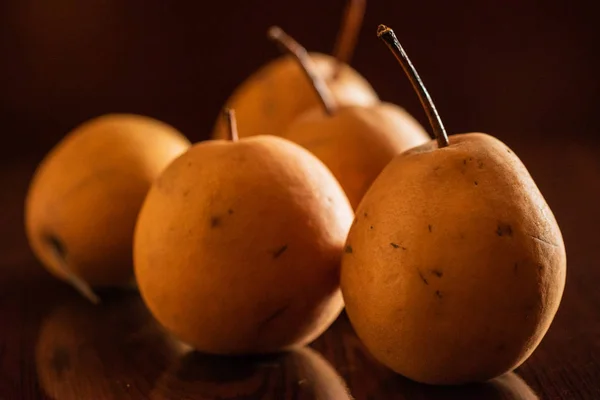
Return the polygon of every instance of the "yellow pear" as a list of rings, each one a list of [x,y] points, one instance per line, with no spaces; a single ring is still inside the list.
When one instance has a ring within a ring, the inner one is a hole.
[[[319,99],[304,76],[304,73],[291,56],[283,56],[270,62],[251,75],[237,88],[226,102],[225,107],[235,109],[240,128],[239,133],[240,137],[255,135],[278,135],[301,113],[319,104]],[[369,105],[378,101],[378,96],[370,84],[358,72],[348,65],[360,29],[365,8],[365,0],[348,0],[347,9],[333,56],[320,53],[311,53],[309,56],[314,63],[315,70],[328,85],[339,105]],[[214,138],[221,139],[227,136],[227,127],[222,118],[218,118],[213,133]]]
[[[356,212],[356,219],[349,233],[342,262],[341,285],[349,318],[359,337],[377,359],[395,371],[414,380],[431,384],[458,384],[491,379],[516,368],[531,355],[549,328],[561,301],[566,275],[566,254],[561,232],[553,214],[526,168],[516,155],[502,142],[486,134],[472,133],[448,136],[426,90],[391,29],[381,25],[378,34],[396,55],[416,89],[432,124],[437,140],[410,150],[396,157],[373,183]]]
[[[189,141],[180,133],[169,125],[147,117],[124,114],[109,114],[91,120],[77,127],[52,149],[39,166],[33,178],[26,198],[25,213],[26,230],[32,250],[46,268],[57,277],[68,281],[93,301],[98,300],[88,287],[129,285],[133,278],[132,248],[133,234],[136,218],[144,198],[152,182],[169,162],[189,147]]]
[[[135,273],[141,295],[158,321],[176,336],[200,351],[217,354],[261,353],[278,351],[310,342],[323,332],[337,317],[343,306],[339,285],[339,264],[345,239],[353,217],[353,212],[343,191],[329,170],[314,156],[299,146],[275,136],[257,136],[235,140],[213,140],[196,144],[169,165],[152,186],[139,215],[134,242]],[[236,139],[235,118],[229,118],[231,138]]]
[[[299,144],[313,153],[330,169],[345,191],[354,210],[373,181],[394,156],[410,148],[427,142],[429,138],[425,130],[409,113],[394,104],[378,102],[370,105],[358,106],[345,106],[337,104],[334,97],[323,80],[314,70],[314,64],[299,43],[279,29],[274,29],[270,34],[293,56],[309,78],[311,84],[321,102],[321,106],[312,109],[303,114],[286,129],[282,135],[285,138]]]

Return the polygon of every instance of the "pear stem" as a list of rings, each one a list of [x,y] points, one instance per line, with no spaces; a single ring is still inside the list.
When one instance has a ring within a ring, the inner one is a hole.
[[[422,105],[426,113],[438,144],[439,149],[449,145],[449,140],[446,132],[440,117],[430,96],[416,70],[398,40],[393,30],[385,25],[379,25],[377,32],[378,37],[383,40],[399,62],[417,94]]]
[[[52,255],[59,268],[66,274],[66,278],[70,285],[74,288],[84,297],[92,303],[96,305],[100,303],[100,299],[92,289],[88,283],[74,273],[68,265],[66,258],[65,250],[63,244],[55,236],[50,236],[47,241]]]
[[[348,64],[354,52],[364,17],[366,6],[366,0],[348,0],[342,22],[341,28],[339,32],[333,54],[337,61],[333,75],[333,79],[337,79],[341,71],[344,64]]]
[[[279,45],[286,52],[293,56],[311,83],[325,111],[329,116],[335,113],[337,106],[331,91],[327,86],[325,81],[316,71],[316,67],[305,48],[283,31],[280,27],[275,26],[268,29],[268,37]]]
[[[223,112],[227,124],[228,134],[228,139],[233,142],[238,142],[239,138],[237,127],[237,121],[236,117],[235,110],[229,108],[225,108]]]

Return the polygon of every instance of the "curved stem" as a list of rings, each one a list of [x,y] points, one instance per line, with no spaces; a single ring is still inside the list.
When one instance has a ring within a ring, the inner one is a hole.
[[[333,54],[337,61],[333,76],[334,80],[338,77],[344,64],[348,64],[355,50],[356,44],[365,13],[366,5],[366,0],[348,0],[342,22],[342,25],[339,31]]]
[[[88,283],[78,276],[70,269],[66,260],[66,252],[62,243],[55,236],[50,236],[46,239],[53,257],[61,270],[66,274],[66,279],[81,295],[94,304],[100,304],[100,299],[94,292]]]
[[[269,29],[268,33],[268,37],[279,45],[296,60],[311,83],[327,114],[331,115],[335,113],[337,106],[331,91],[327,86],[323,78],[317,74],[315,66],[306,49],[291,37],[284,32],[281,28],[274,26]]]
[[[438,144],[439,149],[449,145],[448,137],[440,117],[430,96],[417,72],[398,40],[393,30],[384,25],[379,25],[377,32],[378,37],[383,40],[398,60],[416,92],[423,107],[426,113]]]
[[[224,112],[224,116],[226,120],[228,131],[228,139],[233,142],[238,142],[239,138],[237,127],[237,122],[235,112],[235,110],[229,108],[225,108],[223,112]]]

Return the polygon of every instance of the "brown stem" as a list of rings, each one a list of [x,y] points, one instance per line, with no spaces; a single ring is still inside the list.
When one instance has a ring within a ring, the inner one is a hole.
[[[416,70],[398,40],[393,30],[385,25],[379,25],[377,32],[378,37],[383,40],[399,62],[417,94],[422,105],[426,113],[438,144],[439,149],[449,145],[448,137],[440,117],[430,96]]]
[[[88,283],[74,273],[68,265],[66,258],[66,251],[64,246],[60,240],[56,237],[51,235],[46,238],[52,255],[59,268],[64,272],[69,283],[84,297],[94,304],[100,304],[100,299],[94,292]]]
[[[327,86],[323,78],[317,74],[315,66],[306,49],[291,37],[284,32],[281,28],[275,26],[268,29],[268,37],[282,47],[284,51],[293,56],[300,66],[311,83],[315,91],[327,114],[334,115],[337,106],[331,91]]]
[[[224,108],[224,117],[225,117],[228,129],[228,139],[234,142],[238,142],[239,138],[237,127],[237,122],[235,112],[235,110],[228,108]]]
[[[347,3],[341,27],[338,34],[333,54],[337,61],[332,79],[337,79],[341,71],[344,64],[348,64],[354,52],[364,17],[366,6],[366,0],[348,0]]]

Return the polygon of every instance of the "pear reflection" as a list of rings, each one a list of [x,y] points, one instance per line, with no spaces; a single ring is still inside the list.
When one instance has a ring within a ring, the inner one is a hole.
[[[407,399],[419,398],[436,400],[449,399],[474,400],[538,400],[539,398],[523,379],[513,372],[510,372],[489,381],[480,383],[457,386],[433,386],[416,383],[405,378],[397,376],[384,382],[380,390],[381,394],[401,393]],[[376,395],[375,398],[381,398]]]
[[[165,334],[153,320],[137,295],[130,293],[122,293],[107,299],[101,306],[95,306],[78,297],[71,298],[58,305],[44,320],[38,336],[35,351],[36,369],[40,386],[49,397],[63,400],[100,399],[119,398],[126,394],[145,397],[154,385],[154,381],[179,353],[182,346]]]
[[[347,400],[352,399],[343,380],[323,357],[310,348],[303,348],[277,355],[245,357],[224,357],[208,355],[192,351],[182,354],[181,358],[161,376],[150,396],[151,400],[189,398],[230,400],[237,399],[285,399],[283,398],[330,400]]]

